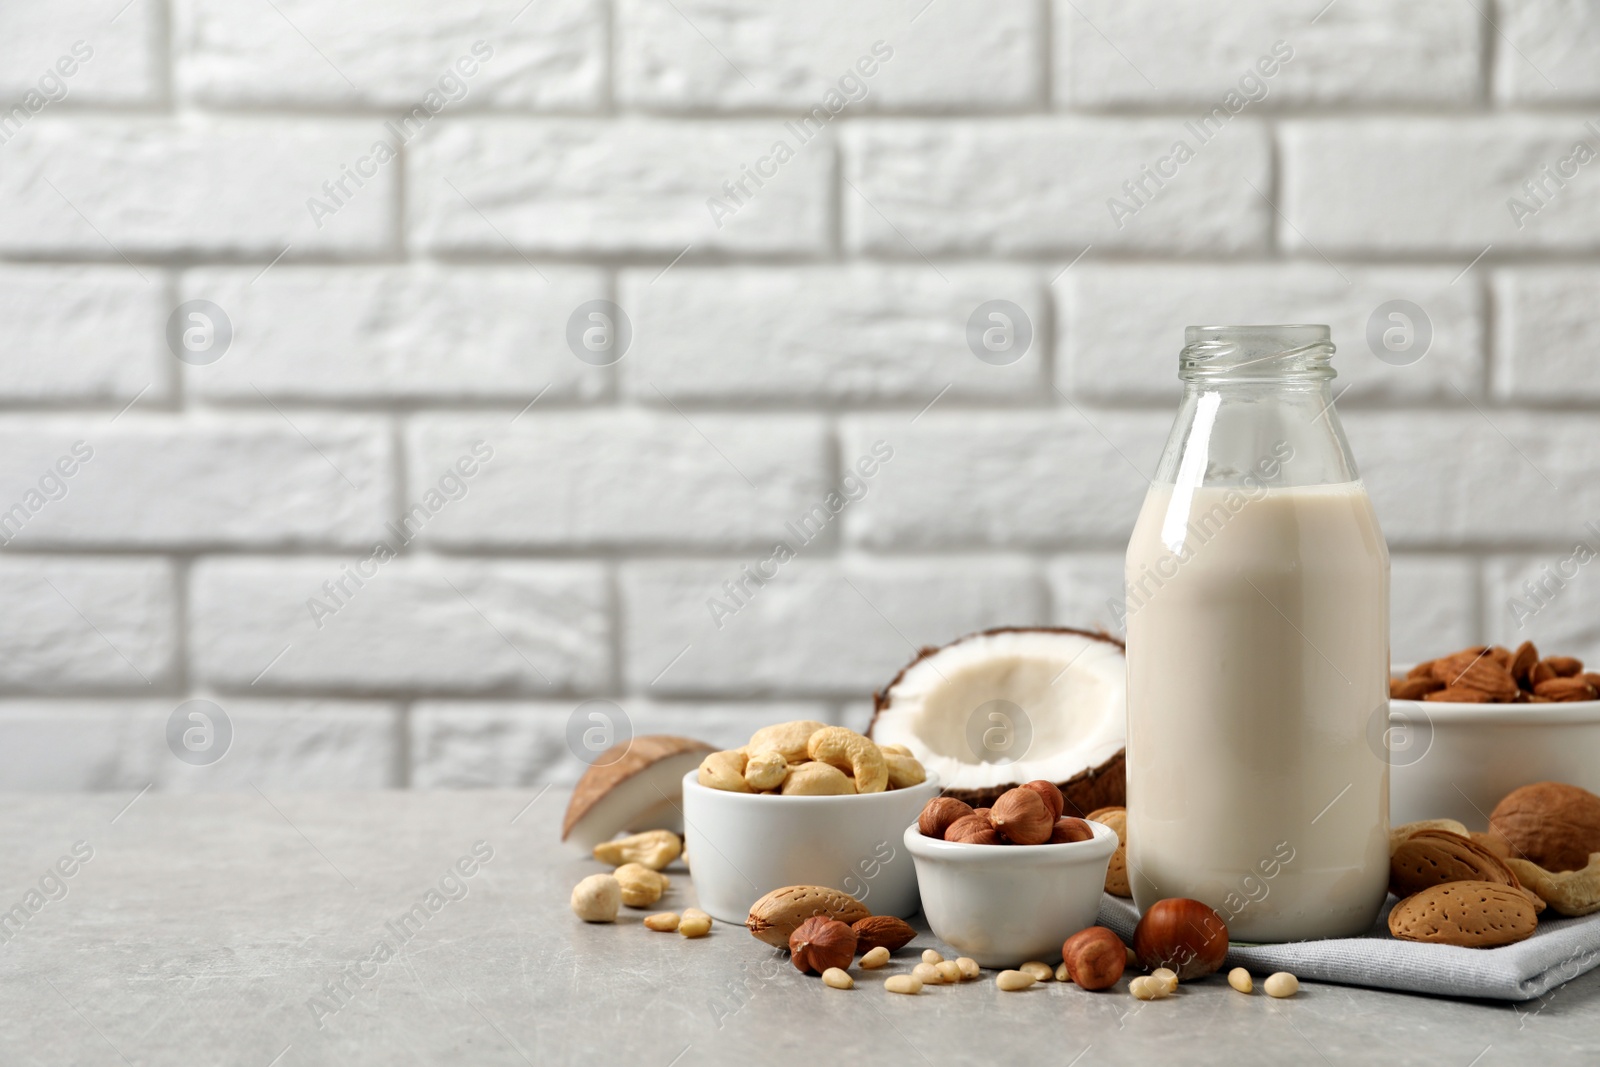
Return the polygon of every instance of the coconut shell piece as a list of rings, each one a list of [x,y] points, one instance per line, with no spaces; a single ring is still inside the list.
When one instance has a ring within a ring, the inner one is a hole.
[[[619,832],[658,829],[681,830],[681,781],[714,747],[698,740],[668,735],[642,735],[602,753],[580,778],[573,792],[562,823],[562,838],[587,853]]]

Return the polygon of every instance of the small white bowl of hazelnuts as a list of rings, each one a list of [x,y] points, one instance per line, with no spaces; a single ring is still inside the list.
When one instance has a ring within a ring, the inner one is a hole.
[[[990,808],[975,809],[952,797],[930,799],[917,823],[905,830],[904,841],[914,860],[923,912],[935,936],[986,967],[1009,967],[1028,960],[1059,960],[1064,939],[1095,923],[1109,863],[1119,843],[1111,827],[1061,815],[1064,804],[1060,791],[1050,783],[1036,780],[1003,793]]]

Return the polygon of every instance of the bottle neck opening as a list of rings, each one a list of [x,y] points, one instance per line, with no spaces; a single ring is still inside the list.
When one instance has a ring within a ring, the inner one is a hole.
[[[1185,346],[1180,355],[1180,379],[1186,382],[1219,384],[1253,382],[1322,383],[1337,375],[1330,363],[1335,348],[1328,325],[1297,324],[1273,325],[1190,326],[1185,329]]]

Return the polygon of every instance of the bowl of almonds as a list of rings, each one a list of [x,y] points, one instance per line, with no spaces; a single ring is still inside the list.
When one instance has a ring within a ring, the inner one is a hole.
[[[1387,751],[1391,767],[1391,819],[1395,824],[1444,816],[1470,825],[1481,821],[1509,791],[1532,781],[1561,781],[1600,793],[1600,672],[1590,671],[1578,657],[1541,654],[1531,641],[1512,650],[1501,646],[1475,646],[1418,664],[1392,680],[1388,727],[1368,738],[1379,752]]]
[[[683,781],[683,815],[691,873],[702,908],[720,921],[744,924],[754,902],[775,889],[800,884],[845,892],[878,915],[907,917],[919,907],[915,868],[900,839],[904,829],[940,789],[916,759],[898,746],[882,746],[848,728],[811,721],[795,721],[763,727],[741,748],[710,753]]]

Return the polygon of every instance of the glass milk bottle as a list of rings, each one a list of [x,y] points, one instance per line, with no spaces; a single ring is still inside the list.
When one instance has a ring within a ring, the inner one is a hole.
[[[1321,325],[1189,327],[1180,360],[1182,403],[1128,546],[1126,561],[1128,692],[1127,793],[1130,882],[1140,911],[1164,897],[1194,897],[1220,911],[1236,941],[1279,941],[1351,935],[1368,931],[1385,899],[1388,870],[1388,550],[1331,402],[1330,329]]]

